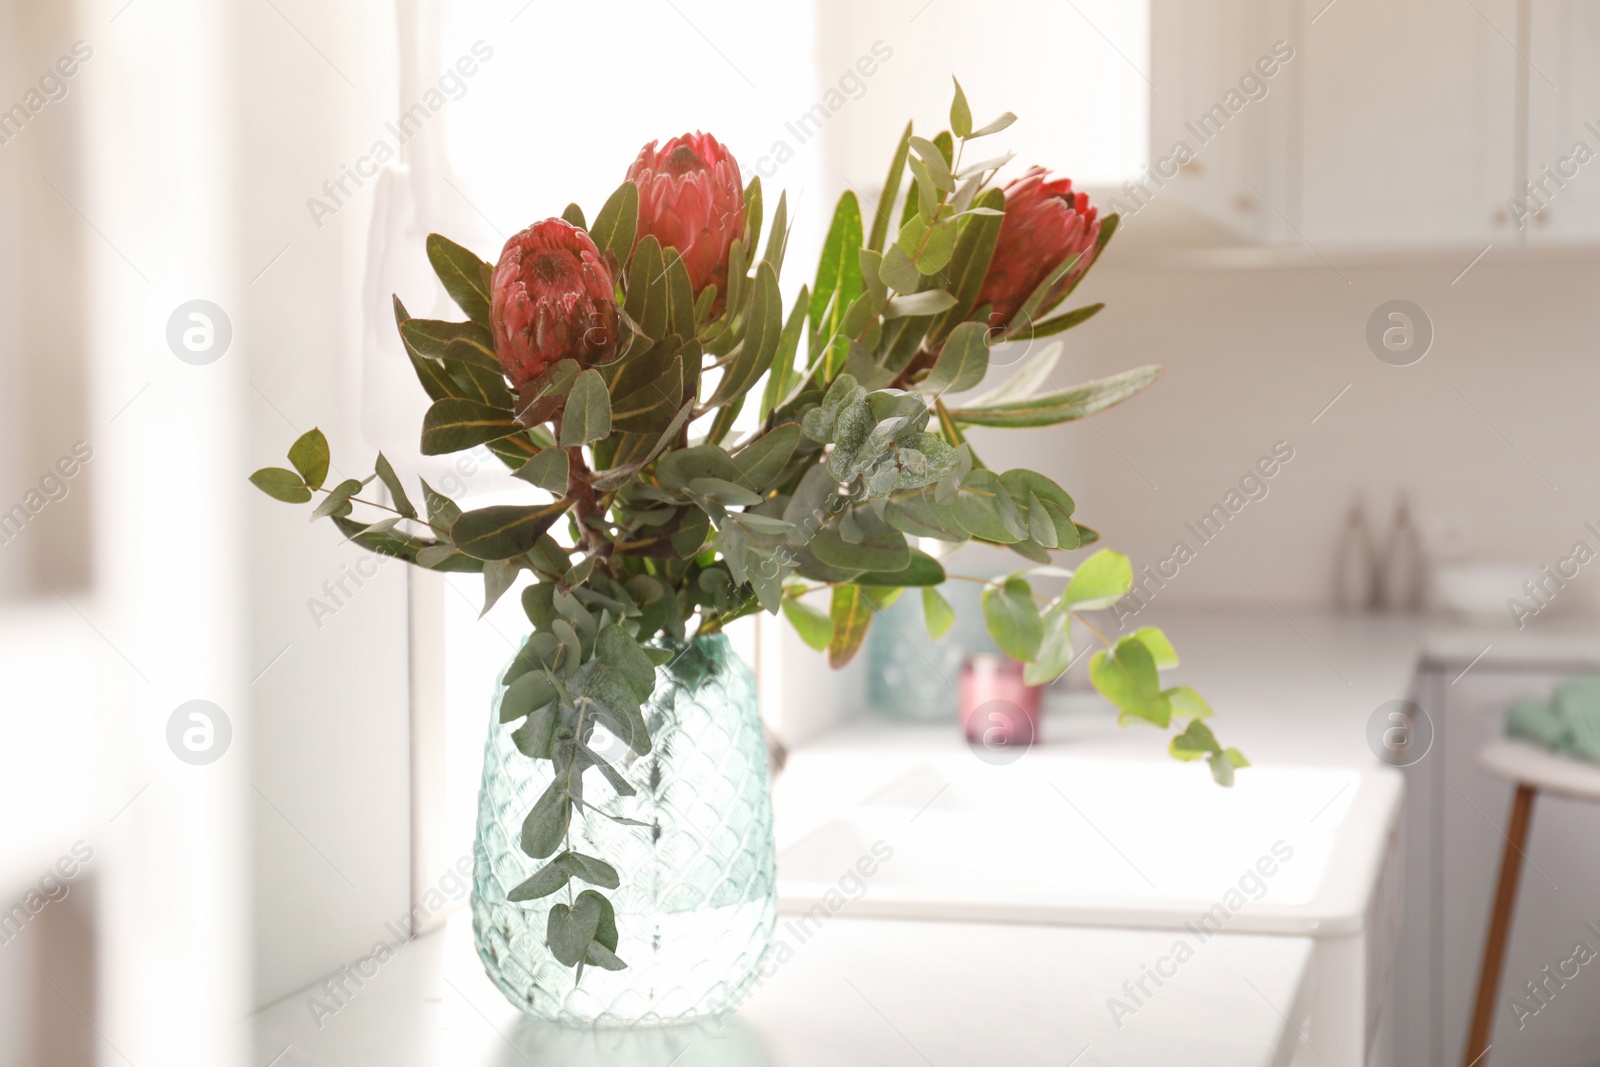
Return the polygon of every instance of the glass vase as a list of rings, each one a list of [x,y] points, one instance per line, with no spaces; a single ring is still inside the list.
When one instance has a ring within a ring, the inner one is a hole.
[[[610,862],[620,874],[621,887],[607,893],[614,907],[619,938],[617,954],[628,966],[616,972],[586,966],[580,979],[546,947],[547,912],[565,893],[525,903],[509,903],[506,894],[544,864],[519,849],[522,821],[554,774],[551,762],[524,757],[510,738],[516,724],[499,723],[500,686],[493,704],[480,794],[472,907],[476,947],[489,976],[512,1003],[531,1016],[575,1026],[652,1026],[719,1015],[736,1008],[753,981],[772,936],[776,915],[776,871],[767,757],[752,673],[719,633],[675,646],[675,660],[657,669],[655,693],[643,709],[653,744],[643,757],[597,732],[594,743],[637,792],[621,797],[594,771],[585,780],[585,799],[595,810],[573,813],[571,848]],[[646,823],[647,827],[618,824],[605,814]]]

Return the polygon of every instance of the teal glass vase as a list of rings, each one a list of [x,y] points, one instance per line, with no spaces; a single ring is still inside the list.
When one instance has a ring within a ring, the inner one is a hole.
[[[519,848],[522,821],[553,775],[553,764],[524,757],[510,738],[516,725],[499,723],[500,686],[491,714],[479,803],[472,909],[477,950],[489,976],[512,1003],[529,1015],[572,1026],[612,1027],[664,1025],[721,1015],[737,1007],[752,985],[772,937],[776,916],[776,867],[767,758],[753,674],[719,633],[673,647],[676,659],[657,669],[656,690],[643,710],[652,738],[651,752],[639,757],[621,743],[596,738],[606,756],[637,792],[620,797],[596,771],[585,780],[585,799],[594,809],[573,816],[571,848],[606,860],[619,871],[621,885],[611,892],[624,970],[585,968],[580,978],[545,945],[548,911],[563,895],[515,904],[506,895],[542,865]],[[614,823],[606,814],[648,824],[643,827]]]

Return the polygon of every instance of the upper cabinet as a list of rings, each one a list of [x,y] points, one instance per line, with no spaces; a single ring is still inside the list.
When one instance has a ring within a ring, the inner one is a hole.
[[[1135,213],[1163,198],[1198,214],[1233,240],[1250,243],[1411,247],[1600,241],[1600,0],[1153,0],[1151,11],[1151,139],[1149,171],[1126,192]]]
[[[1529,0],[1526,11],[1527,61],[1517,75],[1527,101],[1526,149],[1506,207],[1512,229],[1531,244],[1600,242],[1600,0]]]

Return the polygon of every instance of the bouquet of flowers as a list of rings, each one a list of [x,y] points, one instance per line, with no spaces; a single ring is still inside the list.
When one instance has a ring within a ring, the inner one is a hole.
[[[998,647],[1025,664],[1028,683],[1053,681],[1074,659],[1075,623],[1104,646],[1089,660],[1091,682],[1131,720],[1173,730],[1172,755],[1207,762],[1217,783],[1229,785],[1244,756],[1219,744],[1205,722],[1212,709],[1188,686],[1162,687],[1159,672],[1178,663],[1172,644],[1150,626],[1112,642],[1083,617],[1129,593],[1133,574],[1127,557],[1102,548],[1067,571],[1050,554],[1095,544],[1100,535],[1076,521],[1073,497],[1043,473],[987,468],[966,437],[968,427],[1048,427],[1100,412],[1151,385],[1162,369],[1149,365],[1062,390],[1046,386],[1060,350],[1040,345],[1007,380],[981,394],[994,345],[1030,345],[1088,321],[1103,304],[1060,310],[1117,230],[1117,215],[1102,216],[1070,182],[1036,167],[1000,188],[993,182],[1011,154],[970,160],[974,146],[1014,122],[1010,113],[977,128],[958,82],[946,130],[924,139],[907,124],[870,217],[850,191],[839,199],[815,275],[786,311],[780,287],[789,222],[783,195],[767,219],[759,177],[743,186],[733,154],[704,132],[647,145],[591,221],[577,204],[514,235],[493,264],[437,234],[427,238],[426,254],[465,321],[415,319],[395,300],[399,337],[431,404],[421,427],[421,452],[432,456],[485,446],[528,485],[528,502],[465,510],[424,482],[415,500],[381,452],[372,476],[326,485],[330,461],[325,435],[313,429],[291,445],[288,467],[256,470],[251,482],[279,501],[311,503],[355,544],[432,570],[482,572],[487,610],[527,571],[521,598],[532,631],[505,675],[500,715],[526,758],[552,762],[556,773],[522,824],[521,850],[546,863],[509,895],[520,902],[569,891],[549,912],[548,945],[566,966],[618,969],[616,920],[604,891],[620,884],[615,867],[570,848],[569,831],[591,770],[623,796],[634,790],[590,741],[601,726],[637,754],[652,745],[641,709],[657,686],[657,670],[691,640],[758,610],[782,615],[837,668],[858,652],[876,610],[909,589],[920,596],[931,635],[942,636],[955,616],[938,587],[952,575],[924,546],[979,541],[1013,550],[1026,565],[983,583],[982,616]],[[1065,579],[1063,592],[1048,600],[1035,594],[1031,578]],[[801,598],[824,589],[832,599],[825,613]],[[360,496],[376,478],[388,501]],[[354,518],[357,505],[383,517]]]

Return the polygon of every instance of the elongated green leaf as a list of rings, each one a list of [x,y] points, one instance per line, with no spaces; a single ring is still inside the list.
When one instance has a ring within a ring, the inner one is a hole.
[[[492,334],[476,322],[454,322],[439,320],[409,319],[400,325],[403,340],[420,354],[436,357],[442,357],[452,342],[463,339],[475,341],[492,352],[493,348]]]
[[[676,250],[666,252],[665,266],[668,298],[668,321],[667,328],[671,334],[680,337],[694,337],[697,331],[693,287],[685,262]]]
[[[885,181],[883,191],[877,203],[870,237],[866,247],[875,251],[882,251],[905,169],[913,127],[909,121],[900,138]]]
[[[375,464],[375,471],[387,490],[396,510],[405,518],[416,519],[418,513],[407,495],[402,482],[385,456],[379,451]]]
[[[782,611],[804,643],[816,651],[821,651],[830,647],[834,634],[834,623],[830,616],[794,597],[785,597],[782,602]]]
[[[591,367],[581,372],[573,382],[561,422],[560,443],[562,447],[578,446],[602,439],[610,434],[612,426],[612,414],[609,396],[600,372]]]
[[[1086,321],[1105,307],[1104,303],[1100,302],[1075,309],[1060,316],[1034,324],[1031,328],[1014,334],[1007,338],[1021,341],[1039,339],[1061,333]]]
[[[823,339],[823,317],[836,294],[843,261],[847,253],[853,256],[854,245],[847,240],[852,217],[856,220],[859,228],[859,205],[853,192],[846,191],[841,197],[836,208],[822,249],[814,284],[810,293],[809,316],[810,334],[814,344]]]
[[[1057,363],[1062,352],[1062,345],[1058,342],[1044,346],[1030,356],[1013,374],[997,387],[969,400],[966,406],[976,408],[991,407],[1010,402],[1030,400],[1047,380]]]
[[[1008,128],[1018,117],[1007,110],[998,118],[978,129],[971,132],[968,139],[973,139],[990,135]]]
[[[950,169],[950,158],[934,142],[914,136],[910,140],[910,146],[927,170],[936,188],[946,193],[953,193],[956,187]]]
[[[764,209],[760,176],[753,176],[745,188],[743,195],[745,207],[745,227],[743,237],[743,245],[753,255],[759,244],[762,229]]]
[[[282,468],[269,467],[258,470],[250,475],[249,480],[259,489],[275,499],[289,503],[304,503],[312,500],[312,491],[306,487],[302,474]]]
[[[842,668],[852,659],[863,643],[871,621],[872,609],[862,589],[854,585],[838,585],[833,591],[830,615],[833,626],[833,638],[828,649],[829,665],[835,669]]]
[[[1108,608],[1132,589],[1133,577],[1131,563],[1127,556],[1108,549],[1101,549],[1080,564],[1062,595],[1062,600],[1076,610],[1095,610]]]
[[[938,394],[969,390],[981,383],[989,368],[988,328],[981,322],[966,322],[956,327],[945,342],[928,377],[917,386],[918,390]]]
[[[775,273],[781,278],[781,270],[786,251],[789,233],[788,226],[786,192],[782,192],[773,216],[763,260],[771,265]]]
[[[518,433],[525,428],[506,410],[499,409],[471,400],[445,398],[434,402],[424,417],[421,440],[421,452],[425,455],[437,455],[460,451]]]
[[[742,396],[770,367],[778,350],[783,332],[782,299],[776,275],[771,264],[764,261],[758,265],[747,331],[738,354],[724,369],[724,374],[712,396],[704,406],[705,412],[721,407]]]
[[[889,300],[883,312],[884,318],[890,319],[919,316],[929,316],[951,308],[955,302],[954,297],[943,290],[931,289],[894,297]]]
[[[972,217],[961,229],[948,267],[944,274],[944,287],[955,299],[954,305],[929,326],[928,345],[935,346],[959,324],[974,312],[978,295],[990,264],[1003,221],[1000,215]],[[977,208],[1003,210],[1004,196],[999,189],[989,189],[978,198]]]
[[[986,406],[965,405],[950,412],[955,421],[969,425],[1004,427],[1024,427],[1050,425],[1074,420],[1098,413],[1135,395],[1161,376],[1162,367],[1149,365],[1092,381],[1076,387],[1031,398]]]
[[[763,421],[787,400],[800,378],[800,371],[796,363],[800,335],[805,321],[808,305],[807,289],[803,286],[781,334],[777,352],[774,356],[758,417]]]
[[[636,184],[630,180],[624,182],[606,201],[588,232],[602,254],[609,251],[615,255],[618,263],[625,263],[633,249],[639,210],[639,196]]]
[[[758,493],[763,492],[783,471],[801,438],[800,424],[791,422],[779,425],[732,454],[732,458],[740,473],[739,484]]]
[[[650,342],[658,341],[666,336],[671,312],[671,299],[664,256],[661,246],[655,236],[646,234],[634,249],[628,272],[627,297],[624,308],[628,316]],[[636,339],[636,344],[644,344],[643,339]]]
[[[1029,661],[1037,655],[1044,632],[1039,609],[1032,597],[1031,586],[1023,579],[1014,577],[1006,580],[1002,585],[985,587],[981,598],[982,610],[988,631],[1002,651],[1018,660]]]
[[[451,539],[459,550],[477,559],[488,560],[509,559],[529,551],[569,505],[563,500],[551,504],[535,506],[499,505],[462,513],[450,528]]]
[[[950,109],[951,130],[955,137],[965,139],[972,133],[972,117],[966,96],[958,80],[953,77],[955,92]]]
[[[942,638],[949,630],[956,620],[956,613],[947,600],[934,587],[924,587],[922,591],[922,603],[926,628],[931,638],[936,641]]]
[[[426,251],[431,264],[448,294],[473,321],[486,329],[490,327],[490,282],[491,266],[463,247],[438,234],[430,234],[426,240]]]

